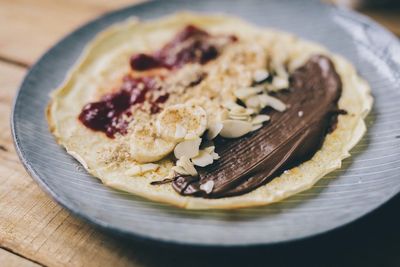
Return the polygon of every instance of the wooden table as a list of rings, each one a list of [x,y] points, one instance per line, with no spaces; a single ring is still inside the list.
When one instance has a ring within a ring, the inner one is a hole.
[[[14,149],[10,132],[9,121],[12,100],[19,84],[29,68],[41,54],[65,34],[87,21],[107,11],[130,4],[136,1],[122,0],[57,0],[0,0],[0,184],[0,266],[133,266],[204,266],[212,260],[214,263],[244,266],[249,259],[260,265],[278,264],[282,266],[290,266],[295,263],[330,266],[360,263],[390,265],[400,264],[400,234],[398,228],[400,221],[395,215],[399,213],[400,201],[399,196],[381,209],[351,225],[327,234],[300,242],[272,247],[263,247],[228,250],[195,249],[144,243],[126,240],[101,231],[73,216],[47,196],[28,175],[19,161]],[[400,35],[400,13],[394,13],[385,19],[377,12],[368,12]]]

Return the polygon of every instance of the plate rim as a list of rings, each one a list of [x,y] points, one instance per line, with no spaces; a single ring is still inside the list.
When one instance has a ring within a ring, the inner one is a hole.
[[[337,226],[315,232],[294,238],[265,242],[258,242],[219,244],[212,242],[206,242],[198,243],[160,237],[153,237],[137,232],[132,229],[129,230],[112,225],[94,217],[90,216],[83,212],[71,202],[59,195],[56,191],[52,190],[45,180],[41,178],[28,158],[26,152],[21,148],[20,141],[16,127],[17,121],[15,115],[19,98],[22,90],[26,90],[26,84],[30,76],[34,75],[34,71],[38,68],[39,63],[51,56],[54,50],[62,46],[63,42],[82,31],[91,27],[91,25],[98,23],[105,19],[115,16],[128,9],[139,8],[145,6],[157,5],[163,0],[151,0],[153,1],[143,2],[136,4],[131,4],[124,7],[107,12],[83,23],[62,37],[42,54],[29,69],[20,83],[13,99],[10,118],[11,131],[14,147],[19,158],[26,171],[45,193],[48,195],[57,203],[77,217],[101,230],[122,236],[132,238],[138,241],[155,244],[166,245],[172,244],[177,246],[225,248],[230,247],[249,247],[284,244],[306,240],[341,229],[358,220],[374,212],[400,193],[400,190],[393,192],[374,208],[361,212],[359,216]],[[366,24],[377,30],[382,34],[386,34],[394,44],[400,48],[400,40],[391,32],[370,18],[353,10],[327,4],[320,3],[337,12],[345,12],[352,20],[362,24]],[[188,0],[175,0],[175,2],[184,2]],[[400,71],[400,63],[398,66]],[[74,62],[79,59],[79,56]]]

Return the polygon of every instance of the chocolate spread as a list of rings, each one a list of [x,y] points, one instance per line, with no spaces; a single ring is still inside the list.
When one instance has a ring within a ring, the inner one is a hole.
[[[311,158],[321,146],[328,131],[335,127],[338,113],[338,101],[340,97],[342,86],[340,78],[335,69],[332,62],[326,57],[321,55],[314,55],[306,63],[291,74],[289,90],[277,93],[276,97],[283,101],[289,107],[284,113],[269,109],[263,111],[271,117],[271,122],[259,130],[238,139],[230,139],[216,138],[216,152],[220,155],[220,159],[207,167],[199,169],[199,177],[181,176],[176,177],[172,184],[174,189],[181,194],[211,198],[217,198],[244,194],[266,183],[283,172]],[[213,180],[213,188],[208,194],[201,189],[200,185]]]

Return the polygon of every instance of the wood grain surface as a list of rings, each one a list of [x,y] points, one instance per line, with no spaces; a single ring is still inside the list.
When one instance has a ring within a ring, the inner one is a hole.
[[[85,22],[98,16],[110,10],[139,2],[139,0],[86,0],[84,1],[78,0],[0,0],[0,31],[1,35],[0,44],[0,57],[6,59],[18,62],[24,65],[30,65],[44,52],[54,43],[67,33]]]
[[[275,254],[273,262],[281,262],[287,255],[268,249],[245,250],[236,255],[234,251],[224,251],[202,250],[195,250],[151,245],[130,241],[101,232],[72,215],[57,204],[45,194],[29,176],[21,165],[13,147],[9,123],[12,101],[18,86],[30,65],[55,42],[68,32],[90,19],[110,10],[139,1],[119,0],[108,1],[104,0],[15,0],[11,1],[0,0],[0,161],[0,266],[115,266],[206,266],[210,259],[219,264],[245,265],[248,258],[264,259],[265,253]],[[400,35],[399,13],[388,16],[376,13],[369,13]],[[386,263],[400,262],[397,252],[400,247],[395,241],[385,247],[388,254],[393,255]],[[287,248],[288,252],[299,251],[298,246]],[[356,257],[362,257],[362,253],[355,252]],[[318,245],[308,244],[310,248]],[[356,262],[356,258],[348,262]]]
[[[29,260],[23,258],[12,253],[3,249],[0,249],[0,263],[7,263],[5,264],[9,267],[39,267],[40,265],[33,262]]]

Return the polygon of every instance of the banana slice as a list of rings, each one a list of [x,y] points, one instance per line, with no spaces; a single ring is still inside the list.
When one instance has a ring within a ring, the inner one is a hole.
[[[164,140],[157,135],[155,128],[151,125],[145,125],[147,126],[139,127],[133,131],[131,139],[131,145],[130,149],[131,157],[140,163],[146,163],[158,161],[167,155],[172,152],[176,144],[175,142],[168,141]]]
[[[197,105],[182,104],[179,104],[168,107],[159,114],[156,124],[157,130],[159,135],[164,139],[171,142],[178,142],[184,139],[191,139],[196,138],[202,135],[206,129],[207,123],[207,115],[204,109]]]

